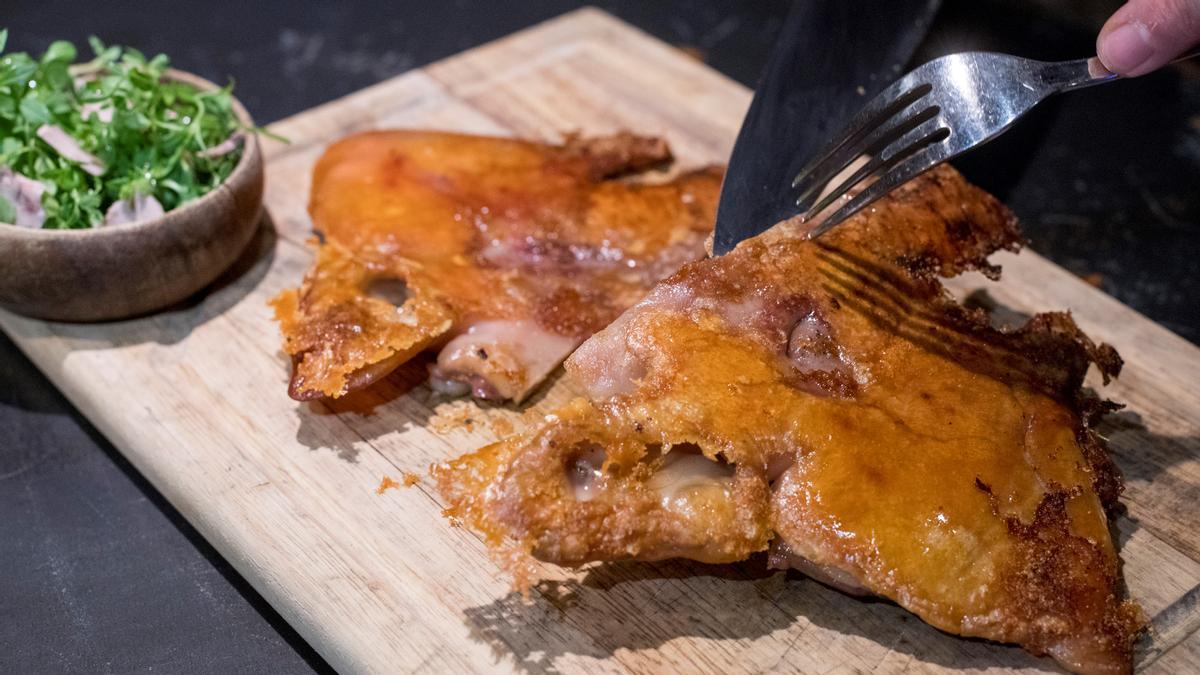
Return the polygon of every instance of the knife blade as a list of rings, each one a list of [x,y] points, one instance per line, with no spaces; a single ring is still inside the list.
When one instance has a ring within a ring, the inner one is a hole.
[[[723,255],[745,240],[800,212],[790,188],[792,180],[805,165],[853,115],[902,70],[923,39],[941,0],[797,0],[789,13],[739,133],[722,186],[713,241],[713,256]]]

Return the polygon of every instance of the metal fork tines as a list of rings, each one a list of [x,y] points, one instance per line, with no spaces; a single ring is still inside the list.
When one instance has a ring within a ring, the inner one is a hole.
[[[1040,62],[1003,54],[974,52],[953,54],[926,63],[899,79],[866,105],[831,146],[800,172],[793,183],[804,218],[814,224],[808,236],[814,238],[919,174],[1000,134],[1038,103],[1052,94],[1114,80],[1117,76],[1104,69],[1095,58],[1064,62]]]

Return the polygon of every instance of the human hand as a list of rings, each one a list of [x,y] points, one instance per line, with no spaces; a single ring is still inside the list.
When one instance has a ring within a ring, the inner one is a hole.
[[[1097,53],[1100,60],[1109,71],[1125,76],[1143,75],[1159,68],[1182,54],[1190,47],[1200,42],[1200,0],[1129,0],[1104,24],[1097,41]]]

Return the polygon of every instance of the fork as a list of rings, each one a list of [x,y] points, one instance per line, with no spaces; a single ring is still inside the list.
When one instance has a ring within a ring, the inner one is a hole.
[[[854,118],[839,138],[797,175],[792,185],[804,220],[815,224],[807,237],[817,237],[902,184],[938,164],[986,142],[1005,132],[1014,122],[1050,95],[1112,81],[1120,77],[1106,70],[1096,57],[1062,62],[1041,62],[1000,53],[966,52],[940,57],[912,70],[875,97]],[[844,202],[826,216],[825,211],[839,201]],[[1176,61],[1200,56],[1197,50]],[[833,189],[825,189],[836,179],[840,179]]]

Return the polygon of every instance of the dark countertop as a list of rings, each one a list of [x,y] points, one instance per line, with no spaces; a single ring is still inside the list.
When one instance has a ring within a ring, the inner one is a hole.
[[[329,668],[4,337],[0,334],[0,609],[0,672],[304,672]],[[1001,140],[958,164],[968,176],[1005,200],[1020,216],[1035,249],[1193,342],[1200,342],[1200,172],[1200,65],[1059,98]],[[234,77],[238,94],[261,123],[270,122],[584,4],[554,0],[501,3],[472,0],[421,3],[272,0],[237,3],[112,2],[84,12],[65,0],[7,0],[0,23],[10,28],[12,50],[41,50],[53,38],[83,39],[92,32],[113,43],[170,53],[176,66],[219,81]],[[1044,59],[1075,58],[1091,53],[1097,23],[1117,2],[1079,0],[1069,3],[947,0],[922,57],[966,49],[994,49]],[[708,63],[745,84],[752,84],[765,60],[788,2],[777,0],[733,4],[716,0],[613,0],[594,3],[671,43],[695,48]]]

